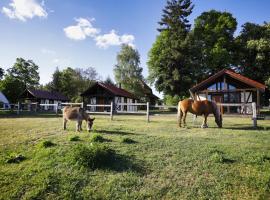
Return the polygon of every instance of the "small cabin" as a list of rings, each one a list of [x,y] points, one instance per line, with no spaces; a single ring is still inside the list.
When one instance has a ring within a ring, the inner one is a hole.
[[[265,92],[266,88],[264,84],[258,82],[233,71],[233,70],[224,69],[220,71],[199,83],[190,89],[191,95],[197,100],[203,100],[208,99],[220,103],[247,103],[256,102],[258,109],[261,104],[261,94]],[[224,112],[228,113],[233,112],[243,112],[239,107],[228,107],[230,106],[224,108]],[[244,110],[245,112],[249,112],[248,110]]]
[[[121,105],[118,104],[125,103],[137,103],[138,99],[136,96],[131,93],[123,89],[111,84],[107,84],[102,82],[96,82],[91,86],[84,92],[80,95],[83,97],[83,101],[85,104],[100,105],[108,105],[112,103],[110,102],[113,102],[115,111],[137,111],[137,106],[133,106]],[[109,109],[111,108],[101,107],[90,107],[90,111],[97,111],[102,112],[111,110]]]
[[[31,103],[46,104],[59,104],[64,102],[68,102],[69,100],[68,98],[59,92],[54,91],[50,91],[33,89],[26,89],[20,96],[19,98],[21,103],[25,103],[27,104],[29,108],[27,109],[32,110],[31,105]],[[51,106],[43,106],[44,110],[49,110],[54,108]]]

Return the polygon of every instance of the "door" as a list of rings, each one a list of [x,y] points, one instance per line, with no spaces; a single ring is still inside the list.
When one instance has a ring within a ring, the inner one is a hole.
[[[105,98],[101,97],[99,99],[98,97],[98,101],[97,104],[102,105],[106,104],[105,103],[104,99]],[[104,112],[104,107],[97,107],[98,112]]]

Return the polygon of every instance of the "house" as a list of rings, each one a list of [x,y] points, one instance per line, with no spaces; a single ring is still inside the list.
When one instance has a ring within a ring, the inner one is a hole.
[[[9,109],[10,108],[10,104],[8,100],[5,95],[1,92],[0,93],[0,104],[1,106],[0,107],[4,109]]]
[[[190,89],[191,94],[194,98],[198,100],[202,100],[206,99],[215,101],[221,103],[247,103],[256,102],[258,109],[261,104],[261,97],[260,99],[261,94],[265,92],[266,88],[264,84],[260,83],[233,71],[233,70],[224,69],[220,71],[199,83]],[[242,112],[243,110],[236,107],[225,107],[223,112]],[[244,112],[248,112],[245,109]]]
[[[103,83],[101,82],[96,82],[91,86],[84,92],[80,95],[83,97],[83,102],[87,104],[100,104],[104,105],[104,104],[108,105],[109,104],[114,103],[114,110],[117,111],[137,111],[137,106],[118,105],[121,103],[137,103],[138,99],[136,96],[131,93],[121,88],[115,86],[115,85]],[[110,110],[110,108],[98,107],[91,107],[90,110],[93,111],[99,111],[101,112]]]
[[[68,98],[59,92],[53,91],[40,90],[32,89],[26,89],[20,96],[19,98],[21,103],[22,102],[28,103],[28,106],[32,106],[31,105],[30,103],[47,104],[59,104],[63,102],[68,102],[69,100]],[[52,108],[51,106],[46,106],[45,105],[44,110],[48,110]],[[30,109],[32,108],[27,108]]]

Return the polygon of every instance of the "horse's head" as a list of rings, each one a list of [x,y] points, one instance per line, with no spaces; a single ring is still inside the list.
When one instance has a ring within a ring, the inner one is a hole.
[[[215,102],[212,102],[213,106],[213,112],[215,117],[215,121],[219,128],[222,128],[222,114],[220,113],[220,109]]]
[[[90,116],[89,116],[87,120],[87,129],[90,133],[90,131],[93,125],[94,119],[95,121],[95,118],[91,119]]]

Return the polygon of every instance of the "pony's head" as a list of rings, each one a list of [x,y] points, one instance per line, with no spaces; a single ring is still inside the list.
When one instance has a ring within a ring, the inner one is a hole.
[[[219,128],[222,128],[222,115],[221,115],[219,106],[214,102],[212,102],[213,108],[213,113],[215,117],[215,121]]]

